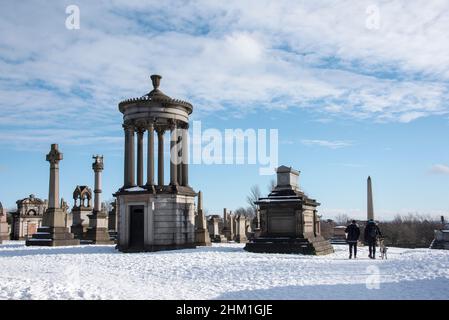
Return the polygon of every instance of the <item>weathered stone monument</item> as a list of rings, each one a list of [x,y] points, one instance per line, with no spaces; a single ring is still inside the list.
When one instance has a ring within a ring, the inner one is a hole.
[[[261,229],[260,236],[251,240],[245,247],[245,250],[253,252],[280,253],[296,253],[322,255],[332,253],[333,249],[329,242],[324,239],[320,234],[320,230],[318,226],[319,218],[316,207],[320,204],[315,200],[310,198],[301,191],[298,184],[299,171],[294,170],[291,167],[281,166],[277,169],[277,185],[269,195],[265,198],[261,198],[255,203],[259,206],[261,222]]]
[[[233,241],[234,239],[234,214],[233,216],[231,212],[228,212],[226,208],[224,208],[223,213],[223,228],[222,232],[228,241]]]
[[[73,193],[74,204],[71,211],[72,219],[71,233],[73,233],[76,239],[83,239],[84,235],[89,225],[89,216],[92,212],[92,207],[91,202],[92,196],[92,192],[90,188],[86,186],[76,186],[76,187]]]
[[[10,239],[10,235],[9,228],[7,221],[7,213],[0,201],[0,243],[2,243],[2,240],[8,240]]]
[[[195,227],[196,245],[199,246],[209,246],[211,245],[211,241],[209,233],[207,228],[206,221],[206,220],[203,209],[202,193],[200,190],[198,193],[198,199],[197,214],[195,218]]]
[[[110,238],[108,230],[108,213],[105,206],[101,205],[102,182],[102,178],[101,174],[104,168],[103,156],[98,155],[93,157],[94,161],[92,168],[94,172],[95,179],[94,196],[94,208],[92,212],[89,216],[89,227],[88,227],[84,238],[94,244],[111,244],[115,243]]]
[[[449,250],[449,223],[445,222],[445,220],[443,216],[441,216],[441,228],[437,230],[434,231],[434,239],[431,244],[430,247],[432,249],[442,249]]]
[[[48,203],[46,200],[42,200],[31,194],[29,197],[16,201],[17,206],[17,210],[12,213],[12,227],[11,231],[13,240],[24,240],[31,237],[35,233],[37,232],[38,228],[42,226],[42,222],[44,214],[48,207]]]
[[[124,185],[115,195],[117,199],[118,227],[118,249],[122,251],[152,251],[170,249],[195,248],[195,222],[194,203],[196,192],[189,186],[188,173],[188,128],[189,116],[193,110],[192,105],[187,102],[170,98],[159,90],[161,76],[152,75],[153,90],[142,97],[128,100],[119,103],[119,110],[123,114],[125,139]],[[164,135],[170,130],[170,183],[165,185],[164,174]],[[144,184],[143,171],[143,140],[145,132],[148,132],[147,175],[147,180]],[[154,134],[155,130],[157,134],[158,153],[157,157],[158,169],[157,184],[154,178]],[[135,157],[135,137],[137,133],[137,165]]]
[[[332,238],[330,239],[330,243],[333,244],[347,244],[345,229],[346,231],[346,226],[336,226],[332,228]]]
[[[111,239],[117,240],[117,220],[118,222],[117,215],[117,202],[115,199],[114,201],[110,203],[111,209],[109,210],[108,217],[108,231],[110,235]]]
[[[246,221],[246,217],[242,215],[237,215],[235,218],[236,222],[235,237],[235,241],[239,243],[246,243],[248,240],[246,236],[246,228],[247,224]]]
[[[374,220],[373,200],[372,190],[372,186],[371,177],[369,176],[367,180],[367,221],[372,220]]]
[[[66,226],[66,212],[60,207],[59,196],[59,162],[63,159],[63,155],[59,152],[57,144],[52,144],[50,153],[47,155],[46,159],[50,164],[49,194],[48,203],[48,208],[44,214],[42,223],[42,227],[38,228],[38,233],[33,234],[32,238],[26,241],[26,246],[31,246],[35,245],[40,246],[58,246],[79,245],[79,240],[74,238],[73,234],[69,232]]]

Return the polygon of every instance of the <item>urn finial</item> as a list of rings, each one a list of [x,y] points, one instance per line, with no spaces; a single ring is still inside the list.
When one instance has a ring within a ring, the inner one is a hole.
[[[160,81],[162,77],[159,75],[151,75],[151,77],[149,78],[151,78],[154,90],[158,89],[159,85],[160,85]]]

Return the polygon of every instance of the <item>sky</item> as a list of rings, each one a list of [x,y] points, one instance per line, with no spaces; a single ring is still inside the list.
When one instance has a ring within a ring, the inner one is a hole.
[[[108,200],[123,184],[123,139],[122,118],[117,104],[124,99],[143,96],[152,89],[150,74],[162,74],[160,89],[169,96],[189,101],[194,107],[191,121],[201,121],[202,129],[278,129],[279,163],[301,170],[300,185],[307,194],[321,203],[318,211],[327,219],[343,213],[358,219],[366,216],[366,178],[372,176],[376,218],[389,220],[397,214],[417,213],[436,216],[449,213],[449,3],[445,1],[231,1],[19,1],[3,0],[0,5],[0,200],[5,208],[14,208],[17,200],[33,194],[41,198],[48,198],[48,162],[44,161],[52,143],[58,143],[64,155],[60,170],[61,196],[73,206],[72,193],[76,185],[93,185],[92,154],[103,154],[105,160],[103,199]],[[190,166],[190,185],[204,194],[204,205],[208,213],[221,214],[224,207],[233,210],[244,205],[251,186],[258,185],[265,196],[273,176],[259,175],[259,165],[213,165],[198,164]],[[79,28],[67,28],[66,21],[74,12],[65,10],[70,4],[79,7]]]

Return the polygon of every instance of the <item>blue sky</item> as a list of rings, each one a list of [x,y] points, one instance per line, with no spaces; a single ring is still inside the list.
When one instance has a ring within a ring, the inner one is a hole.
[[[104,198],[109,199],[122,184],[123,148],[121,116],[116,105],[123,99],[141,96],[151,89],[149,74],[162,74],[161,89],[170,96],[190,101],[194,106],[193,120],[201,120],[203,129],[252,128],[274,128],[279,130],[279,162],[301,170],[300,185],[309,195],[321,202],[320,212],[327,218],[343,213],[360,218],[365,217],[367,176],[372,175],[375,211],[379,218],[388,219],[399,213],[415,212],[437,216],[449,212],[449,82],[449,5],[444,1],[328,1],[146,1],[53,1],[2,1],[0,13],[0,177],[0,201],[8,208],[14,207],[15,201],[32,193],[47,199],[48,167],[45,157],[51,143],[59,143],[65,158],[61,164],[61,195],[71,203],[71,194],[77,184],[93,185],[92,154],[105,155]],[[232,209],[246,205],[245,199],[251,186],[258,183],[264,194],[272,177],[259,175],[259,165],[192,165],[190,175],[191,186],[204,192],[204,203],[209,213],[221,213],[223,206]],[[69,30],[65,28],[66,6],[76,4],[80,9],[80,30]]]

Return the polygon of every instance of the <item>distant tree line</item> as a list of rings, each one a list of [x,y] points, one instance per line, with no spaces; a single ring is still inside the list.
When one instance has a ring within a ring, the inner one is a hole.
[[[382,221],[378,223],[380,229],[385,239],[385,243],[389,246],[411,248],[428,248],[433,240],[434,238],[434,230],[442,228],[441,221],[433,218],[427,215],[411,214],[406,215],[396,215],[392,221]],[[348,225],[352,219],[345,215],[340,215],[334,220],[329,219],[321,221],[321,233],[324,238],[329,239],[333,236],[333,228],[338,225]],[[361,234],[360,239],[364,240],[364,226],[363,222],[359,222],[359,226],[361,227]]]

